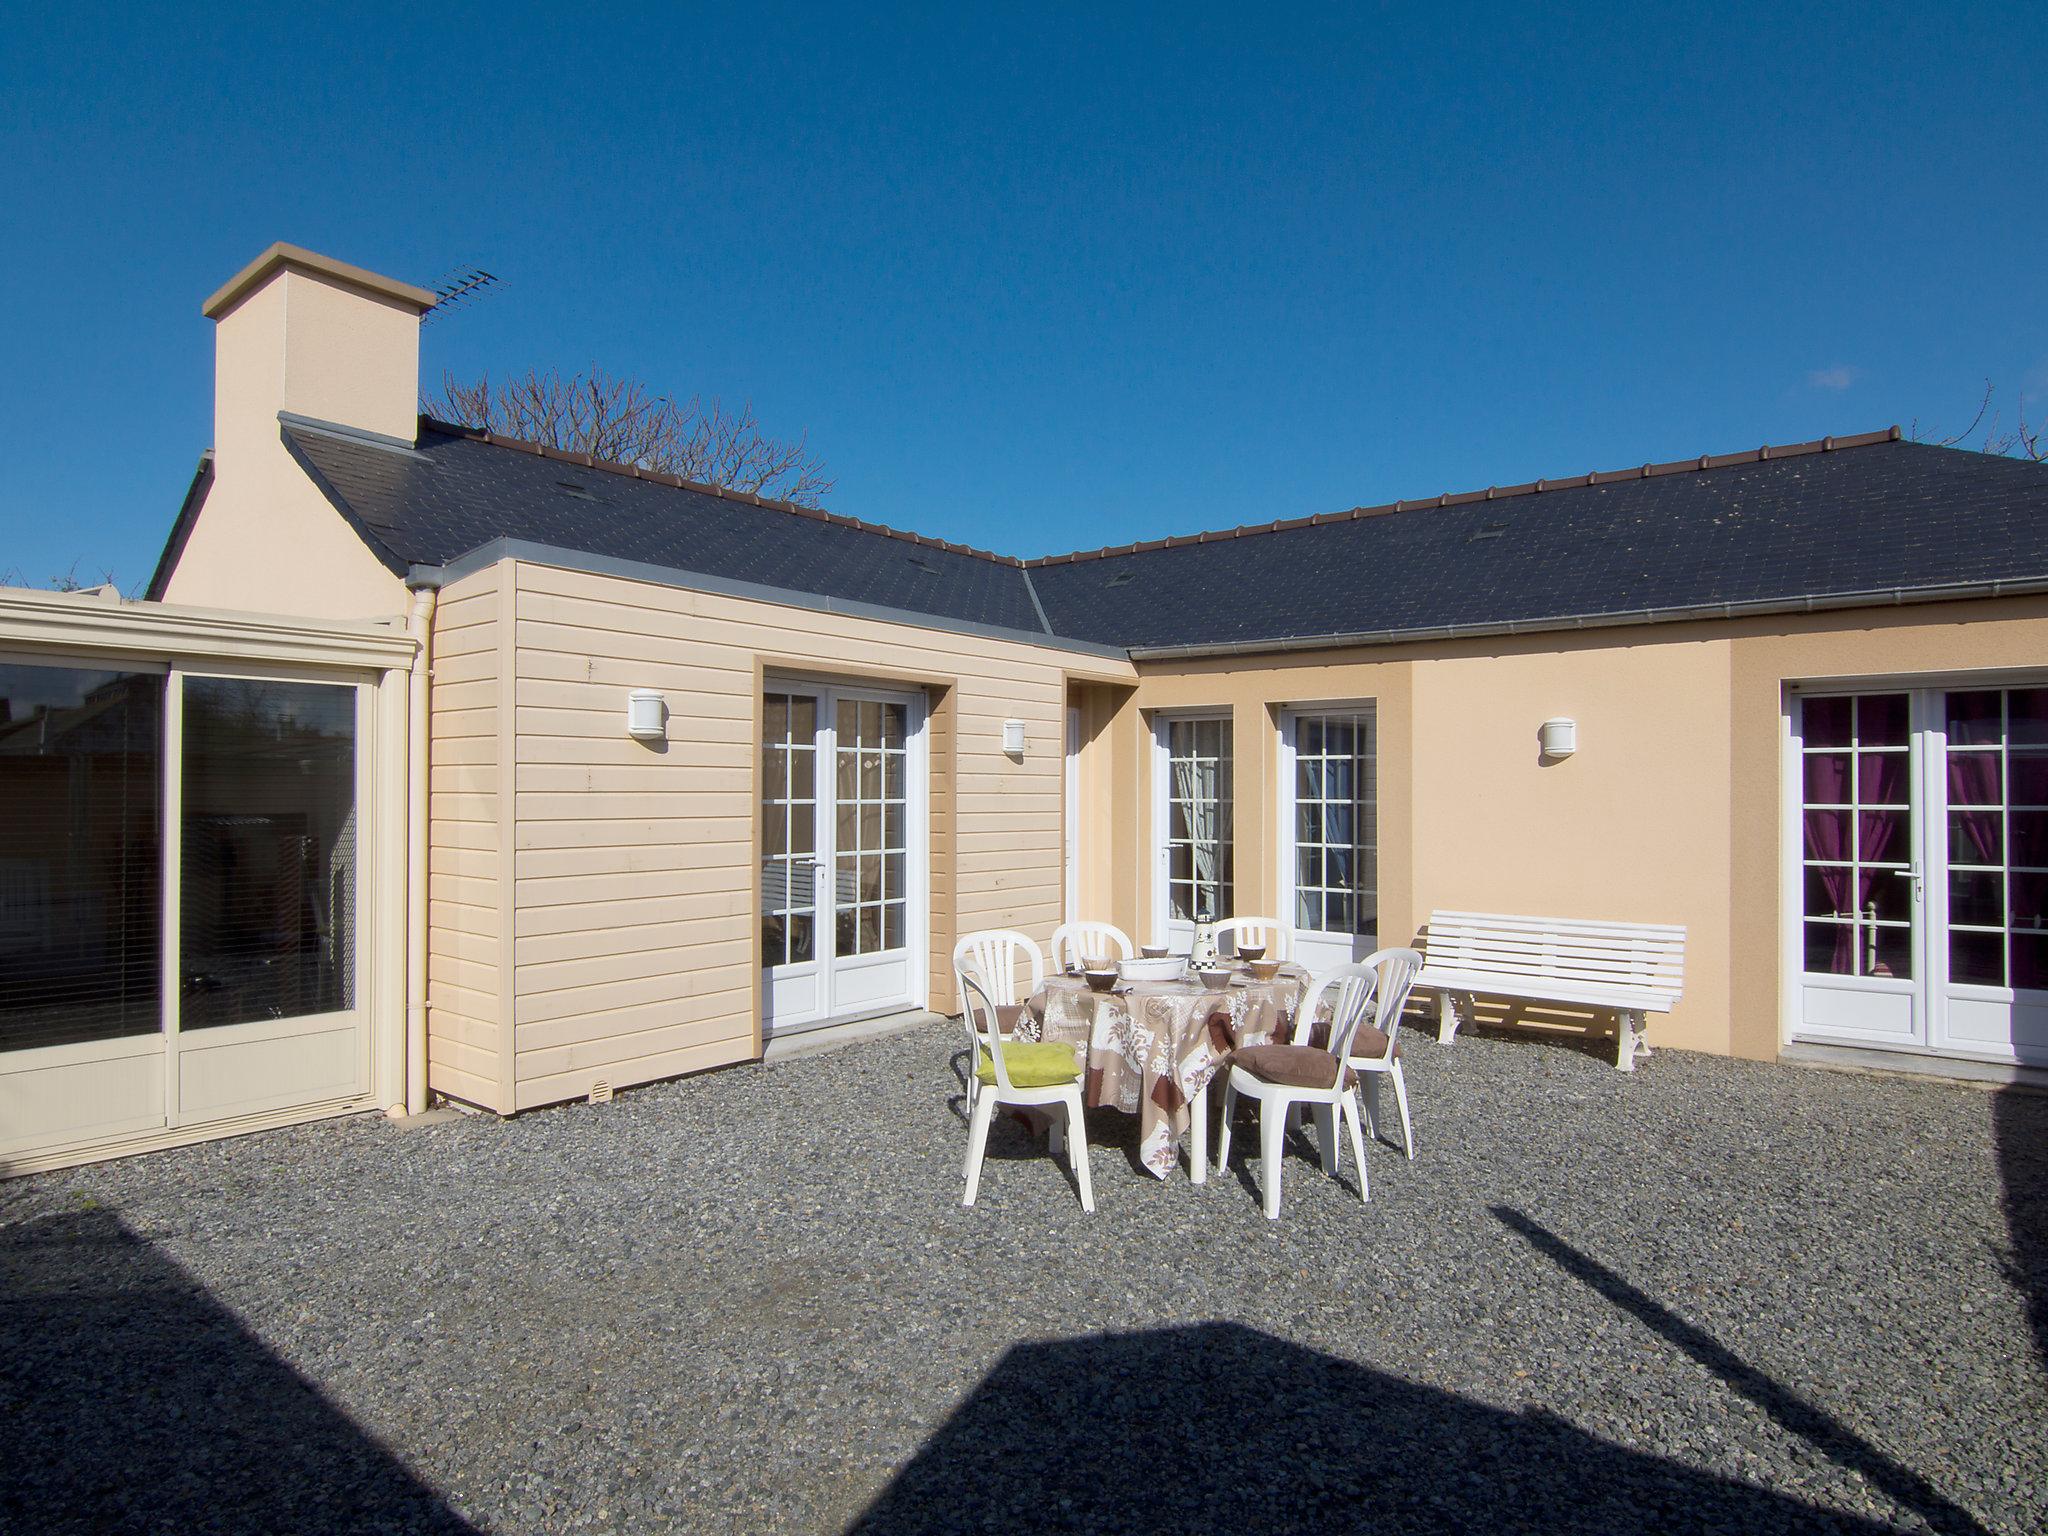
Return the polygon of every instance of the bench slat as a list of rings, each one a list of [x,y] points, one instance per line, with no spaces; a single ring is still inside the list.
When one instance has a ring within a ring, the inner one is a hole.
[[[1414,983],[1417,988],[1455,992],[1468,991],[1479,995],[1654,1012],[1669,1012],[1679,994],[1666,990],[1617,986],[1582,986],[1566,981],[1426,969],[1418,973]]]
[[[1453,986],[1494,995],[1582,1002],[1621,1008],[1667,1011],[1682,991],[1684,927],[1439,910],[1432,913],[1423,944],[1425,960],[1417,985]]]

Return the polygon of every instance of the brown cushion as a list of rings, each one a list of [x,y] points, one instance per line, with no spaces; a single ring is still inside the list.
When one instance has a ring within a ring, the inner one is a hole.
[[[1372,1025],[1361,1024],[1354,1034],[1349,1051],[1351,1058],[1378,1060],[1388,1055],[1388,1038],[1385,1032]],[[1393,1048],[1393,1056],[1401,1056],[1401,1048],[1397,1041]]]
[[[1005,1036],[1014,1034],[1025,1011],[1025,1004],[996,1004],[995,1009],[998,1032]]]
[[[1230,1059],[1259,1080],[1278,1085],[1328,1090],[1336,1084],[1338,1061],[1328,1050],[1306,1045],[1266,1044],[1238,1050]],[[1347,1083],[1355,1080],[1355,1075],[1346,1069]]]

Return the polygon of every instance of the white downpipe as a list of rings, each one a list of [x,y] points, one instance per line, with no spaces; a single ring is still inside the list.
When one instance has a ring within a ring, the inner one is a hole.
[[[407,765],[407,977],[405,1102],[408,1115],[427,1109],[428,1035],[427,1023],[429,767],[429,694],[432,659],[432,621],[438,595],[431,587],[415,590],[408,627],[418,644],[409,686],[409,715]]]

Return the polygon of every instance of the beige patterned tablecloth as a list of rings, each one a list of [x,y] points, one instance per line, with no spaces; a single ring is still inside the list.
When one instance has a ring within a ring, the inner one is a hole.
[[[1085,1102],[1139,1115],[1142,1160],[1149,1171],[1164,1179],[1178,1161],[1180,1142],[1190,1123],[1192,1101],[1218,1072],[1232,1049],[1284,1038],[1307,986],[1307,972],[1289,965],[1271,982],[1258,982],[1243,972],[1225,989],[1210,989],[1197,981],[1121,984],[1111,993],[1095,993],[1081,977],[1056,976],[1030,998],[1018,1029],[1019,1038],[1074,1041],[1086,1045]]]

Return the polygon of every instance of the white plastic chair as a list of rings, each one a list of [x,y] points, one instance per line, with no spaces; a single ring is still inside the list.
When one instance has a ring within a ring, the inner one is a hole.
[[[1361,1024],[1354,1036],[1346,1064],[1360,1074],[1365,1086],[1366,1134],[1376,1135],[1380,1077],[1391,1078],[1400,1115],[1404,1149],[1410,1161],[1414,1156],[1412,1128],[1398,1041],[1402,1018],[1424,956],[1410,948],[1390,948],[1374,952],[1361,963],[1377,971],[1374,1017],[1371,1024]]]
[[[982,930],[962,936],[954,947],[952,960],[956,989],[972,1040],[974,1025],[965,1013],[966,982],[971,978],[980,981],[984,994],[997,1008],[998,1027],[1013,1034],[1018,1011],[1026,1000],[1044,986],[1045,961],[1031,937],[1013,930]],[[966,1098],[970,1113],[978,1100],[980,1090],[971,1063],[966,1076]],[[1020,956],[1028,961],[1029,985],[1021,997],[1017,991],[1016,965]]]
[[[999,1105],[1026,1108],[1057,1107],[1065,1112],[1066,1148],[1084,1211],[1094,1212],[1081,1082],[1083,1068],[1079,1051],[1070,1043],[1007,1041],[998,1028],[994,1002],[979,982],[971,976],[964,979],[962,994],[963,1013],[976,1044],[969,1076],[982,1084],[971,1111],[963,1206],[975,1205],[991,1120]],[[1056,1138],[1048,1150],[1059,1151]]]
[[[1056,972],[1066,970],[1070,964],[1107,956],[1114,950],[1117,959],[1132,959],[1137,951],[1128,936],[1115,926],[1105,922],[1075,921],[1063,924],[1054,931],[1051,943],[1051,965]]]
[[[1294,959],[1294,933],[1292,927],[1276,919],[1265,917],[1233,917],[1219,922],[1214,929],[1219,953],[1225,950],[1227,937],[1232,951],[1245,944],[1266,946],[1266,958],[1285,962]]]
[[[1316,1118],[1324,1172],[1334,1178],[1339,1168],[1336,1121],[1344,1118],[1356,1163],[1362,1202],[1370,1200],[1361,1117],[1353,1073],[1345,1066],[1354,1033],[1369,1014],[1377,976],[1366,962],[1341,965],[1314,980],[1297,1011],[1291,1044],[1252,1047],[1233,1053],[1228,1072],[1216,1166],[1219,1175],[1226,1169],[1238,1097],[1252,1097],[1260,1104],[1260,1182],[1265,1217],[1277,1220],[1280,1203],[1282,1154],[1289,1113],[1297,1106],[1309,1108]],[[1328,1047],[1308,1045],[1315,1015],[1324,995],[1333,993]]]
[[[988,997],[998,1006],[1016,1006],[1041,989],[1045,979],[1045,960],[1034,940],[1015,930],[983,930],[963,935],[954,946],[952,962],[957,985],[971,975],[980,981]],[[1029,985],[1020,996],[1017,986],[1016,963],[1020,956],[1028,962]]]

